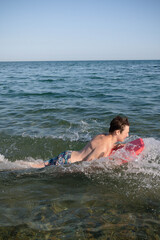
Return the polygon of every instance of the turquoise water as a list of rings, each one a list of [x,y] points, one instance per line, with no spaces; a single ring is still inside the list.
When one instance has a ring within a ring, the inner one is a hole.
[[[0,239],[98,239],[159,239],[160,215],[160,178],[159,174],[160,164],[160,61],[73,61],[71,62],[0,62],[0,194]],[[30,168],[29,162],[42,161],[50,158],[67,149],[79,150],[96,134],[108,131],[110,121],[118,114],[127,115],[131,124],[129,141],[137,137],[143,137],[145,144],[145,150],[135,161],[123,166],[117,166],[116,160],[112,162],[107,159],[96,160],[89,163],[79,163],[67,166],[36,170]]]

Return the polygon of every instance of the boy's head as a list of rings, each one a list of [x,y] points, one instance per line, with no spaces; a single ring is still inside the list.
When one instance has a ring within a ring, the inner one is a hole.
[[[125,126],[129,126],[129,122],[127,117],[123,117],[117,116],[111,121],[110,125],[109,132],[111,135],[114,131],[119,130],[120,132],[121,134],[123,130],[124,130]]]

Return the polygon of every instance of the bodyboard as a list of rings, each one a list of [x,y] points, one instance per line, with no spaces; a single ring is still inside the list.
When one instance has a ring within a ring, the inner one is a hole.
[[[118,152],[120,156],[120,160],[122,161],[122,165],[124,163],[126,163],[132,160],[144,150],[144,143],[142,138],[137,138],[139,139],[136,139],[123,145],[121,145],[115,149],[112,150],[109,156],[113,157],[114,155],[118,156]],[[124,150],[119,150],[122,149]]]

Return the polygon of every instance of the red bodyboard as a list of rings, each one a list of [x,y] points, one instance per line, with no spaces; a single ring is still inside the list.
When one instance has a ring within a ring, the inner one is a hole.
[[[124,145],[120,146],[117,148],[112,150],[109,156],[114,156],[114,155],[117,151],[118,150],[123,148],[126,151],[122,152],[121,151],[120,157],[120,161],[121,159],[122,163],[126,163],[130,161],[131,160],[133,160],[133,156],[134,157],[140,154],[144,149],[144,143],[142,138],[139,138],[134,140],[130,142],[129,142]]]

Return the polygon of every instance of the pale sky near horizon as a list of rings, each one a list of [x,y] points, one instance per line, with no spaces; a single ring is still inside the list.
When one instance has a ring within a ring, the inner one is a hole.
[[[69,0],[0,0],[0,61],[29,61],[68,60],[105,60],[160,59],[160,0]]]

